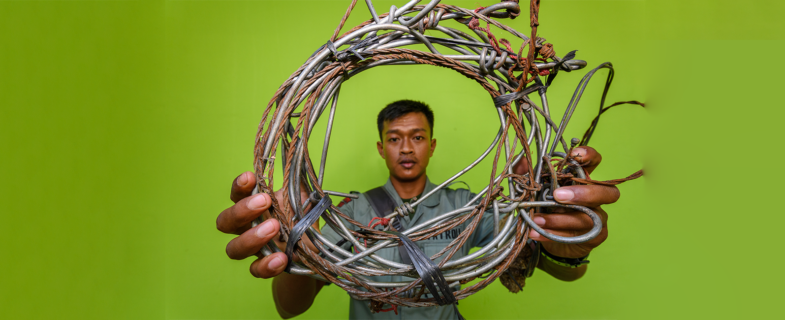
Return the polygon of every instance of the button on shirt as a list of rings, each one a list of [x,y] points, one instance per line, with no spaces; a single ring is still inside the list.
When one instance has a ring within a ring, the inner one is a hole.
[[[454,190],[443,188],[427,198],[417,206],[414,215],[401,218],[401,224],[405,229],[466,205],[476,195],[465,189]],[[452,305],[429,307],[418,307],[414,308],[398,306],[398,316],[393,312],[371,313],[369,306],[369,301],[351,299],[350,306],[350,319],[426,319],[430,320],[443,319],[458,319]],[[468,254],[471,248],[484,246],[493,239],[493,212],[486,212],[483,216],[480,224],[475,231],[450,260],[455,260]],[[429,258],[439,252],[458,236],[466,227],[470,220],[456,227],[432,238],[415,242]],[[363,193],[358,199],[353,200],[340,208],[343,213],[364,225],[368,225],[372,218],[377,217],[368,200]],[[376,254],[383,258],[397,262],[402,262],[397,247],[378,250]],[[329,225],[325,225],[320,232],[333,243],[338,243],[342,238]],[[374,276],[369,278],[373,281],[386,282],[393,282],[412,281],[411,278],[400,276]],[[397,206],[404,204],[389,179],[382,188],[393,198]],[[423,195],[433,190],[437,186],[427,180]],[[358,230],[354,225],[346,224],[347,228]],[[445,256],[442,256],[433,261],[438,264]],[[452,290],[458,290],[457,286]]]

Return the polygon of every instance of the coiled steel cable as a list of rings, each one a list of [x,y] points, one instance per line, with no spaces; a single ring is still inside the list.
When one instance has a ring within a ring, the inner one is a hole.
[[[399,8],[393,6],[389,13],[377,14],[371,0],[365,0],[372,18],[338,37],[340,30],[355,5],[354,0],[331,40],[319,49],[279,87],[266,107],[259,125],[254,152],[258,192],[273,193],[275,162],[282,162],[285,201],[279,203],[274,197],[270,215],[281,222],[283,240],[288,241],[287,252],[298,261],[292,261],[288,272],[332,282],[346,290],[353,298],[410,307],[434,306],[440,302],[435,299],[422,297],[428,292],[413,265],[390,261],[374,253],[381,249],[396,247],[402,235],[415,242],[436,236],[465,223],[466,229],[430,259],[443,258],[435,266],[451,286],[487,275],[475,284],[452,292],[456,300],[470,296],[499,277],[527,247],[528,233],[530,227],[552,240],[567,243],[577,243],[590,240],[600,233],[602,225],[598,215],[588,208],[545,201],[558,183],[569,183],[574,178],[586,183],[592,183],[568,155],[570,150],[561,137],[590,77],[600,68],[613,68],[609,63],[602,64],[583,79],[558,127],[551,117],[547,97],[547,88],[539,78],[547,73],[554,78],[558,73],[581,69],[587,65],[585,61],[570,59],[563,60],[556,55],[552,45],[537,37],[536,41],[490,18],[514,18],[521,11],[517,1],[508,1],[475,10],[442,4],[437,0],[418,6],[419,0],[410,1]],[[328,195],[352,196],[345,193],[322,189],[327,156],[341,85],[355,75],[376,66],[426,64],[450,69],[477,82],[497,101],[511,100],[496,107],[501,127],[488,148],[474,161],[413,203],[400,207],[385,218],[392,219],[407,214],[428,198],[473,168],[496,149],[488,185],[462,207],[393,234],[371,228],[343,213],[339,207],[325,202]],[[587,213],[594,223],[592,231],[576,237],[563,237],[551,234],[532,223],[531,214],[546,207],[565,207]],[[452,259],[478,226],[484,213],[492,209],[497,224],[492,242],[470,255]],[[307,148],[314,126],[328,108],[327,126],[319,166],[314,165]],[[318,215],[347,242],[354,246],[355,252],[348,251],[324,237],[314,227],[298,224],[305,216],[311,221]],[[512,52],[506,39],[497,40],[490,30],[491,25],[521,40],[523,44],[519,52]],[[524,159],[530,164],[530,176],[516,176],[511,166]],[[413,280],[398,282],[370,281],[368,276],[397,275]],[[468,28],[469,33],[440,25],[443,20],[456,20]],[[297,243],[301,234],[308,234],[318,252]],[[324,212],[303,212],[316,201],[330,207]],[[458,55],[442,55],[436,47],[446,47],[462,54]],[[266,255],[282,250],[271,244],[261,251]],[[306,199],[299,198],[301,184],[312,195]],[[528,98],[529,93],[541,97],[541,108]],[[402,47],[425,44],[429,52]],[[564,158],[555,169],[547,162],[553,158]],[[524,151],[516,156],[513,152],[520,143]],[[536,11],[531,17],[536,37]],[[530,47],[527,57],[521,56],[525,45]],[[283,159],[274,158],[280,145]],[[555,151],[560,141],[565,152]],[[500,184],[508,179],[506,191]],[[480,22],[487,23],[486,29],[479,27]],[[424,35],[424,29],[432,30],[430,35]],[[498,167],[500,158],[505,165]]]

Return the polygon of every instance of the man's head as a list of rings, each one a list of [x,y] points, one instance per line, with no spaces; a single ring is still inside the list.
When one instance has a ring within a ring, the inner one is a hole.
[[[380,140],[377,144],[377,149],[379,153],[385,160],[390,173],[391,177],[400,181],[409,181],[418,179],[424,175],[431,156],[436,146],[436,140],[432,139],[434,118],[429,106],[421,102],[406,100],[399,100],[388,105],[378,114],[377,123],[380,136]]]

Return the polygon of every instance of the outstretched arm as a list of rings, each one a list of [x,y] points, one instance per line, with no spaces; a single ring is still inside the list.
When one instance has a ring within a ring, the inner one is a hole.
[[[599,215],[603,223],[602,229],[599,235],[588,242],[577,244],[565,244],[556,242],[546,238],[534,230],[530,231],[529,237],[541,243],[543,249],[555,256],[566,258],[581,258],[587,256],[591,250],[598,246],[606,240],[608,235],[607,225],[608,215],[600,206],[617,201],[620,195],[616,187],[593,185],[562,186],[554,191],[554,198],[559,203],[585,206],[590,208]],[[533,217],[533,221],[550,233],[562,236],[576,236],[587,233],[593,226],[592,219],[583,213],[563,208],[555,208],[551,214],[537,214]],[[559,265],[545,258],[541,258],[538,264],[539,268],[560,280],[573,281],[583,276],[587,269],[587,265],[572,268]],[[593,147],[576,147],[571,154],[581,165],[587,174],[593,172],[601,162],[602,157]],[[515,173],[523,174],[529,171],[528,163],[521,160],[514,168]]]
[[[268,210],[272,202],[270,195],[263,193],[251,195],[254,185],[255,178],[253,172],[245,172],[236,178],[232,185],[230,198],[235,204],[222,212],[218,217],[216,222],[218,230],[225,233],[240,235],[230,241],[226,248],[226,253],[230,258],[239,260],[254,256],[259,256],[259,252],[270,240],[280,247],[284,244],[278,241],[280,226],[277,220],[271,219]],[[273,278],[273,295],[277,311],[282,318],[290,318],[303,313],[308,310],[323,285],[323,282],[304,276],[293,275],[283,272],[288,262],[286,255],[282,251],[265,257],[259,257],[250,265],[250,273],[257,278]],[[260,216],[264,216],[266,221],[252,228],[252,221]],[[281,191],[277,191],[275,196],[281,200]]]
[[[588,185],[564,186],[554,190],[554,197],[557,202],[588,207],[599,215],[603,224],[600,234],[592,240],[577,244],[566,244],[555,242],[544,237],[534,230],[530,231],[530,238],[541,242],[543,249],[555,256],[567,258],[579,258],[587,256],[595,248],[604,242],[608,236],[608,230],[607,225],[608,215],[600,206],[613,203],[619,199],[620,195],[618,188],[614,186]],[[583,213],[562,208],[558,208],[551,214],[537,214],[533,219],[540,227],[553,234],[564,236],[575,236],[587,233],[593,226],[591,219]],[[540,259],[539,268],[557,278],[566,281],[573,281],[583,276],[589,265],[572,268],[559,265],[547,259]],[[581,164],[588,175],[595,170],[602,160],[602,156],[593,148],[584,146],[574,149],[571,155]]]

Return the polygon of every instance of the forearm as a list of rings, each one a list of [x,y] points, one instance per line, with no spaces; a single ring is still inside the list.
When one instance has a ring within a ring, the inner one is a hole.
[[[285,319],[291,318],[303,313],[309,309],[318,293],[324,284],[324,282],[305,276],[282,273],[274,278],[272,289],[276,308],[280,316]]]
[[[582,277],[585,273],[587,271],[588,265],[583,265],[579,267],[575,268],[566,267],[558,265],[543,257],[540,257],[537,267],[545,272],[558,279],[564,281],[573,281],[578,279]]]

